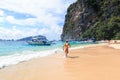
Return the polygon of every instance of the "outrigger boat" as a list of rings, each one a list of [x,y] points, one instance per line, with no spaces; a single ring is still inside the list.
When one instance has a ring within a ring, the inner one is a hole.
[[[33,45],[42,45],[40,46],[45,45],[49,45],[47,46],[51,45],[51,41],[50,43],[46,38],[47,37],[35,37],[37,38],[32,38],[29,42],[28,40],[28,44]]]

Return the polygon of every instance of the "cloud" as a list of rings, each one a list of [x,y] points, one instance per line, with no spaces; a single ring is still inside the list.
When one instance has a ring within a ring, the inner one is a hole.
[[[20,31],[15,29],[16,28],[12,29],[9,29],[1,27],[0,28],[0,34],[1,34],[0,38],[3,39],[16,39],[22,36],[24,34]]]
[[[37,21],[37,19],[31,18],[26,19],[22,20],[22,19],[19,20],[14,18],[14,16],[7,16],[6,19],[7,21],[13,24],[21,25],[25,25],[23,26],[28,25],[36,25]]]
[[[54,31],[52,30],[54,29],[50,29],[50,32],[47,28],[43,28],[39,30],[38,28],[32,28],[25,30],[21,31],[21,30],[16,29],[16,26],[14,26],[10,29],[5,28],[1,27],[0,28],[0,35],[1,33],[0,39],[16,39],[14,40],[19,39],[23,37],[30,36],[34,36],[38,34],[40,34],[46,36],[48,36],[46,37],[50,40],[56,39],[57,38],[58,40],[59,36],[59,33],[56,31],[62,30],[58,28],[58,30]]]
[[[49,19],[54,21],[54,18],[58,18],[62,17],[58,15],[66,15],[63,13],[65,13],[67,8],[70,4],[71,3],[76,0],[69,0],[68,4],[67,1],[61,0],[35,0],[29,1],[31,0],[23,0],[25,1],[21,0],[17,1],[19,0],[3,0],[5,1],[1,1],[0,4],[0,8],[2,8],[17,12],[22,13],[26,13],[36,16],[39,21],[42,22],[42,21],[44,22]],[[66,3],[66,4],[63,3],[67,2]]]
[[[4,18],[3,19],[4,13],[4,11],[0,10],[0,22],[3,22]]]
[[[3,31],[5,30],[9,33],[12,33],[12,37],[11,38],[16,38],[24,37],[24,35],[28,36],[29,35],[33,35],[42,34],[48,37],[49,37],[49,39],[55,38],[57,39],[59,38],[60,40],[60,35],[62,31],[63,24],[67,8],[70,4],[76,1],[77,0],[4,0],[0,1],[0,9],[2,9],[6,10],[11,11],[17,14],[7,14],[7,11],[5,12],[2,10],[0,10],[0,22],[4,21],[3,20],[12,25],[11,27],[15,25],[16,26],[15,30],[10,29],[6,28],[6,25],[1,25],[4,26],[0,29]],[[20,15],[16,13],[19,13],[24,16],[31,15],[36,16],[34,17],[27,17],[23,19],[16,18],[15,16],[19,16]],[[30,34],[29,32],[25,33],[18,28],[18,27],[22,27],[21,26],[25,27],[22,29],[27,30],[26,28],[29,28]],[[7,33],[2,33],[2,35],[7,35]],[[16,33],[18,36],[18,34],[21,36],[17,37],[16,37]],[[32,27],[30,26],[35,26],[37,27]],[[14,33],[12,32],[13,30],[14,32]],[[8,35],[9,39],[10,37]],[[3,15],[6,14],[5,16]]]
[[[30,36],[31,35],[32,36],[36,35],[38,30],[34,28],[35,29],[23,30],[23,31],[16,29],[16,26],[13,26],[11,29],[0,27],[0,32],[1,36],[0,34],[0,39],[16,39],[14,40],[19,39],[23,37]],[[32,33],[31,34],[31,32],[32,32]]]
[[[3,22],[3,19],[5,18],[1,17],[0,18],[0,22]]]
[[[16,38],[16,36],[15,35],[19,33],[20,33],[20,31],[7,29],[2,27],[0,27],[0,34],[1,34],[0,38],[2,39],[6,39],[10,38],[8,39]]]
[[[4,11],[0,10],[0,16],[4,16]]]
[[[63,13],[61,12],[65,11],[65,7],[67,7],[70,2],[71,1],[72,3],[73,0],[69,0],[69,3],[63,4],[63,3],[68,1],[63,0],[35,0],[29,1],[31,0],[23,0],[25,1],[21,0],[17,1],[19,0],[3,0],[5,1],[1,1],[0,5],[2,5],[0,7],[3,8],[11,10],[18,12],[22,12],[23,14],[23,12],[27,13],[38,14],[35,12],[43,11],[44,13],[47,9],[47,11],[50,10],[48,11],[53,10],[55,11],[53,12],[59,13]],[[38,15],[39,17],[39,14]]]

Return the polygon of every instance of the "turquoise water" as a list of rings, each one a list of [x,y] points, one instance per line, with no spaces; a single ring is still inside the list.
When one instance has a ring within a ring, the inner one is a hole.
[[[0,41],[0,68],[2,68],[2,67],[11,65],[16,64],[20,62],[29,60],[34,58],[47,56],[52,54],[56,52],[56,51],[59,52],[63,52],[62,47],[64,43],[65,42],[57,41],[56,40],[55,44],[50,45],[52,46],[36,46],[30,45],[26,42],[22,41]],[[71,46],[74,47],[82,46],[87,45],[94,44],[91,42],[79,42],[73,41],[75,42],[70,42]]]
[[[57,45],[45,46],[36,46],[30,45],[27,43],[23,41],[1,41],[0,44],[0,56],[9,55],[10,55],[23,52],[24,51],[41,51],[45,50],[54,49],[55,47],[59,47],[62,43],[56,44]]]

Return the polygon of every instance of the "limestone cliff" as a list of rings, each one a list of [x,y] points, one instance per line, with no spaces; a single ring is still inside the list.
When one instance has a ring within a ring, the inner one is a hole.
[[[70,5],[67,11],[67,13],[65,17],[65,21],[62,34],[61,36],[61,40],[65,41],[66,40],[79,40],[81,38],[89,38],[93,36],[97,37],[97,39],[104,39],[109,37],[110,38],[114,38],[110,36],[114,36],[120,31],[120,27],[119,23],[120,17],[119,18],[120,12],[120,3],[119,5],[120,1],[118,0],[78,0],[78,1]],[[99,31],[97,31],[102,25],[103,24],[112,20],[110,19],[113,18],[114,16],[117,20],[118,26],[119,31],[115,31],[117,32],[113,35],[105,35],[105,33],[102,37],[101,31],[99,35]],[[98,24],[99,23],[101,24]],[[88,35],[89,34],[91,35]]]

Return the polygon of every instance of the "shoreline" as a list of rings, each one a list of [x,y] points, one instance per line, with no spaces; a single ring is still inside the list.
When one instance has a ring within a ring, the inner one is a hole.
[[[65,58],[63,53],[53,54],[46,57],[38,58],[23,62],[20,63],[16,65],[6,67],[2,69],[0,69],[0,79],[3,80],[57,80],[55,79],[60,80],[119,80],[120,72],[120,68],[119,70],[120,64],[120,50],[115,48],[115,46],[119,46],[119,44],[97,44],[95,45],[90,47],[75,49],[70,50],[70,53],[68,58]]]
[[[43,57],[48,57],[46,56],[52,55],[58,53],[64,53],[62,49],[63,48],[55,48],[57,49],[43,51],[39,52],[35,52],[37,53],[35,54],[34,55],[32,51],[31,53],[33,54],[28,54],[24,55],[17,54],[5,56],[0,57],[1,61],[0,60],[1,65],[0,63],[0,69],[2,69],[6,67],[13,66],[23,62],[26,62],[30,60]],[[96,45],[100,45],[103,43],[94,43],[92,44],[88,44],[76,46],[70,48],[70,50],[78,49],[82,48],[91,47]],[[105,44],[104,42],[103,44]]]
[[[1,67],[0,66],[0,70],[6,68],[6,67],[15,66],[24,62],[26,62],[36,59],[47,57],[54,55],[58,55],[62,53],[62,54],[65,54],[63,50],[62,49],[60,50],[61,49],[57,50],[59,49],[56,49],[52,50],[52,51],[49,55],[41,57],[42,56],[38,56],[27,60],[25,60],[15,63],[6,65],[5,67],[5,65]],[[79,46],[75,47],[77,46],[72,47],[69,49],[70,51],[73,50],[81,49],[93,47],[103,45],[107,45],[109,43],[104,42],[102,43],[97,43],[96,45],[96,43],[85,45]],[[113,47],[113,48],[120,49],[120,48],[117,47],[113,45],[111,46],[109,44],[109,47]],[[65,57],[64,55],[62,56]],[[44,52],[46,52],[45,50]],[[53,51],[54,51],[54,52],[53,53]],[[12,54],[12,56],[13,56],[13,55]]]

